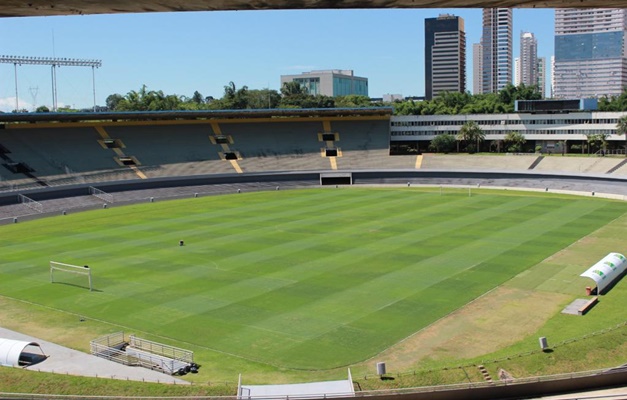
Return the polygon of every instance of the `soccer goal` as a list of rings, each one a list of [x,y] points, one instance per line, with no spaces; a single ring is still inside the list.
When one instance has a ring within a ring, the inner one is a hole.
[[[50,261],[50,277],[51,283],[60,282],[68,282],[61,277],[67,273],[78,275],[82,275],[87,276],[89,290],[93,291],[92,279],[91,270],[87,265],[83,266],[79,266],[52,261]]]

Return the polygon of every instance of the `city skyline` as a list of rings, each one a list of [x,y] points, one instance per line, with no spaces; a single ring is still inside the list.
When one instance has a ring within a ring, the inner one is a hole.
[[[280,89],[280,76],[321,69],[353,69],[356,75],[368,78],[370,97],[399,93],[405,96],[419,96],[424,94],[424,20],[446,12],[464,18],[468,43],[478,42],[481,34],[481,9],[385,9],[381,10],[326,10],[132,14],[31,18],[5,18],[0,25],[0,54],[30,56],[48,56],[103,59],[103,67],[96,70],[96,95],[98,104],[102,105],[107,96],[114,93],[125,94],[145,84],[151,90],[162,90],[166,93],[191,96],[196,89],[206,96],[222,97],[224,85],[232,81],[239,87]],[[22,66],[17,68],[20,106],[29,109],[34,104],[51,106],[50,69],[45,67]],[[67,67],[58,70],[59,104],[79,108],[92,106],[91,70]],[[553,53],[553,9],[514,9],[514,31],[530,30],[538,24],[539,55],[550,57]],[[14,67],[3,63],[0,67],[0,110],[9,111],[15,108]],[[471,52],[467,52],[467,77],[472,76]],[[518,45],[514,40],[514,53]]]

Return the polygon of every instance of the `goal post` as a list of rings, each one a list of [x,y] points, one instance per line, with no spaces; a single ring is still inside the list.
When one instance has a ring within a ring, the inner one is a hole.
[[[92,279],[91,270],[89,266],[80,266],[58,262],[50,261],[50,279],[51,283],[55,283],[55,271],[59,272],[68,273],[87,276],[88,280],[88,286],[90,291],[93,291]]]

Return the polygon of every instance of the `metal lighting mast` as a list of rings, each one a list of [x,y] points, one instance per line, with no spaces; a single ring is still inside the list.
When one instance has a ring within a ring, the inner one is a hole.
[[[92,83],[94,107],[94,111],[96,111],[95,69],[102,66],[102,60],[75,59],[69,58],[45,57],[28,57],[18,56],[0,55],[0,63],[14,64],[14,72],[16,99],[16,110],[19,110],[17,71],[17,65],[47,65],[51,66],[52,91],[53,111],[57,111],[57,95],[56,68],[62,66],[92,67]]]

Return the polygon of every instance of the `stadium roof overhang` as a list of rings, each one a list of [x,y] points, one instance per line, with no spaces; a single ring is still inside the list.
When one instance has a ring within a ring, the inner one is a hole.
[[[244,110],[229,110],[177,111],[151,111],[133,112],[45,113],[0,113],[0,129],[6,124],[18,123],[25,124],[71,122],[138,121],[183,121],[227,119],[232,120],[250,120],[300,118],[314,118],[355,117],[389,119],[393,112],[393,107],[372,107],[370,108],[332,108],[310,109],[276,109]]]
[[[0,6],[0,17],[68,15],[126,13],[193,11],[239,10],[298,9],[359,9],[382,8],[481,8],[504,7],[547,8],[562,8],[575,7],[598,8],[624,7],[624,0],[442,0],[438,1],[430,0],[258,0],[254,1],[246,0],[173,0],[169,1],[155,0],[93,0],[89,1],[81,0],[4,0]]]
[[[0,365],[5,366],[16,366],[20,365],[20,359],[26,348],[30,347],[34,347],[38,348],[43,357],[43,352],[41,349],[39,344],[35,342],[31,342],[0,338]]]

